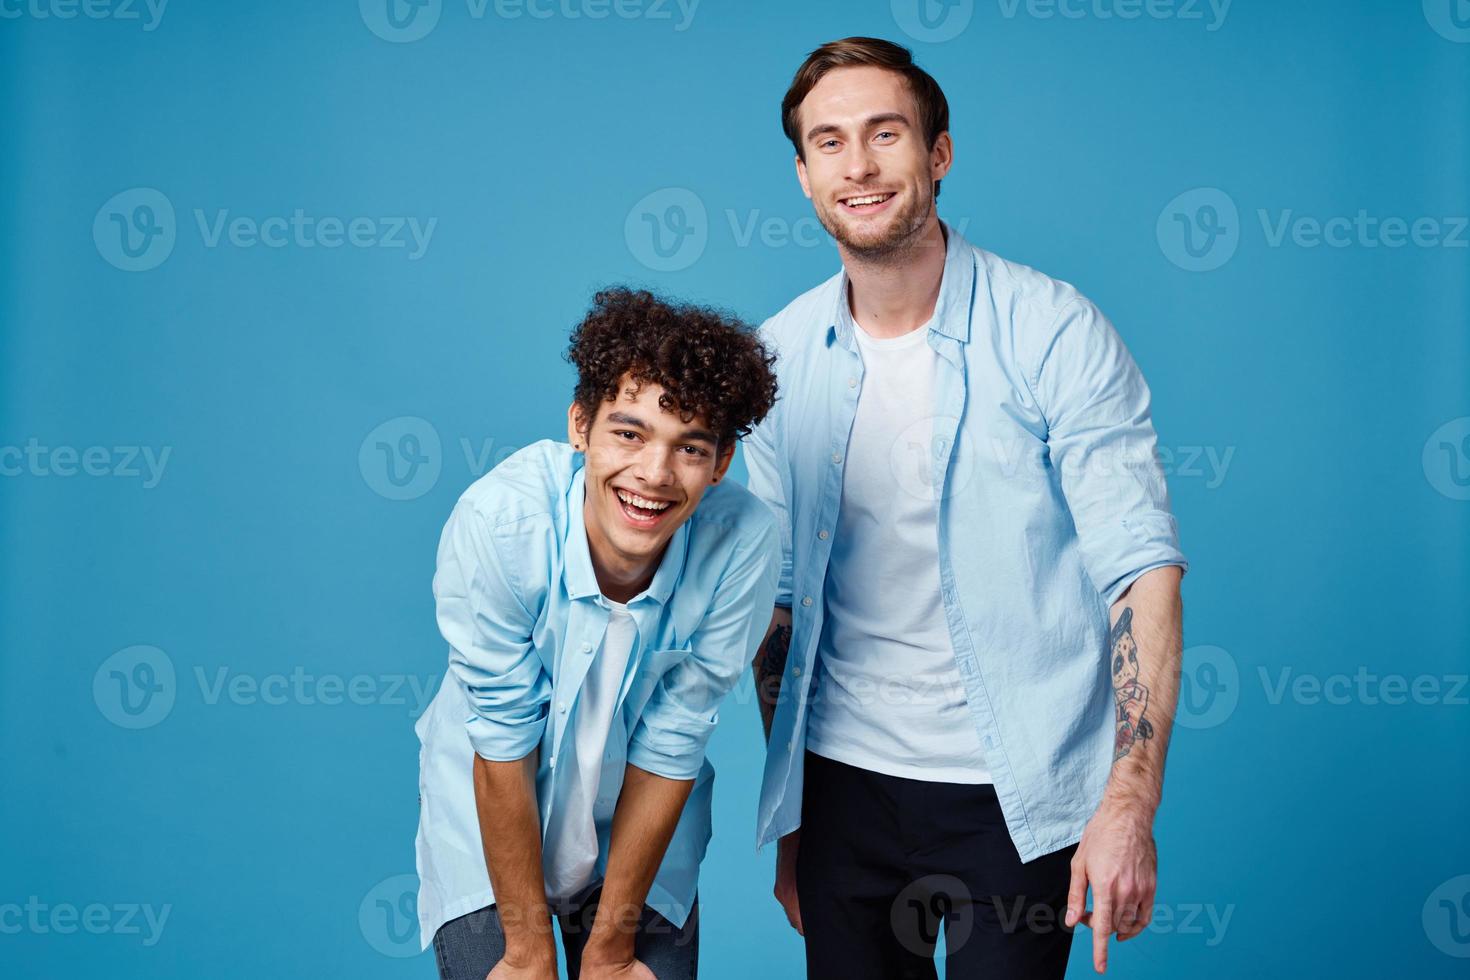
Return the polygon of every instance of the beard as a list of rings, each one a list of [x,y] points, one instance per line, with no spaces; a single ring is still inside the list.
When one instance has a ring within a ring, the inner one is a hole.
[[[848,252],[858,258],[869,261],[879,261],[891,258],[908,250],[920,239],[926,223],[934,211],[935,202],[931,186],[930,192],[904,196],[899,208],[887,216],[887,221],[876,227],[859,229],[853,225],[865,219],[859,218],[854,220],[840,211],[841,205],[817,205],[816,210],[818,219],[830,235]]]

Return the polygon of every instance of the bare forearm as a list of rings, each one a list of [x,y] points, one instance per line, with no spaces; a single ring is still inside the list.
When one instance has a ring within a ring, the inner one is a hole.
[[[785,671],[792,631],[792,614],[789,608],[776,606],[765,636],[753,659],[752,668],[754,673],[756,690],[765,737],[769,741],[776,707],[779,702],[782,681]]]
[[[1115,803],[1141,808],[1151,816],[1161,799],[1165,760],[1177,703],[1182,651],[1180,581],[1183,572],[1176,566],[1163,566],[1141,575],[1111,610],[1111,665],[1115,706],[1115,760],[1105,795]]]
[[[476,756],[474,766],[474,787],[485,860],[506,940],[506,960],[517,966],[555,963],[556,955],[545,894],[539,815],[535,781],[539,750],[515,762],[494,762]]]
[[[648,893],[693,786],[693,780],[675,780],[652,774],[630,764],[626,767],[624,780],[614,815],[605,879],[583,961],[624,962],[632,959],[636,929]]]

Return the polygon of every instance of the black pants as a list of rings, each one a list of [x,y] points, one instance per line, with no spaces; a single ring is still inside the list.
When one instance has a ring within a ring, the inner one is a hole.
[[[932,782],[887,776],[808,753],[805,758],[802,822],[796,874],[809,980],[931,980],[936,977],[934,954],[940,928],[944,929],[947,980],[1045,980],[1064,977],[1073,934],[1063,923],[1074,845],[1023,865],[1009,837],[993,786]]]

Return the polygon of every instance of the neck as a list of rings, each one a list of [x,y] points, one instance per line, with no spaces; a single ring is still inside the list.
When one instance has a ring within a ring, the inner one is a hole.
[[[849,305],[854,319],[872,336],[882,338],[901,336],[921,327],[931,319],[939,296],[945,262],[947,242],[945,233],[936,216],[932,215],[920,233],[904,248],[877,258],[857,255],[844,248],[839,249],[850,282]]]
[[[584,508],[584,517],[590,558],[599,589],[603,596],[615,602],[626,603],[648,588],[667,548],[667,544],[651,559],[631,559],[617,553],[598,531],[595,523]]]

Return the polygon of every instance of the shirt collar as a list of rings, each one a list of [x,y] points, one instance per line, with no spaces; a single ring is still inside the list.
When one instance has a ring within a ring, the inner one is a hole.
[[[566,537],[563,542],[563,581],[570,599],[600,597],[601,593],[591,559],[585,524],[585,467],[578,462],[566,499],[568,514]],[[669,541],[662,559],[648,588],[629,604],[636,603],[646,598],[663,605],[667,603],[682,575],[687,558],[688,546],[688,519],[675,532]]]
[[[968,342],[975,276],[973,250],[967,241],[952,227],[941,221],[946,237],[946,253],[939,294],[933,315],[928,325],[929,330],[961,342]],[[829,344],[835,339],[852,350],[855,325],[851,315],[848,297],[850,283],[845,267],[837,280],[828,339]]]

